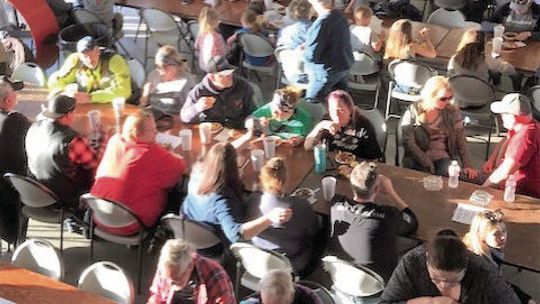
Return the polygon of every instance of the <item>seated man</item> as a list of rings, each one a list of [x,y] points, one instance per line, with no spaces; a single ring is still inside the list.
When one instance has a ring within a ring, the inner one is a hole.
[[[131,80],[129,68],[125,60],[119,55],[111,51],[100,48],[92,37],[87,36],[78,41],[77,46],[77,53],[72,54],[67,57],[63,65],[59,71],[52,74],[49,79],[48,84],[49,89],[54,92],[63,91],[70,84],[77,84],[78,90],[73,96],[78,103],[88,103],[92,102],[101,103],[109,102],[116,97],[123,97],[127,99],[131,96]]]
[[[90,193],[103,198],[120,202],[131,209],[143,222],[147,226],[152,226],[165,209],[167,200],[167,190],[175,185],[180,179],[185,169],[185,164],[181,157],[168,151],[155,142],[157,132],[156,125],[150,112],[142,110],[136,114],[127,117],[122,130],[122,134],[116,134],[110,139],[102,159],[97,169],[96,180]],[[113,233],[125,235],[135,234],[140,226],[136,223],[127,227],[104,228]]]
[[[241,301],[240,304],[318,304],[322,304],[322,302],[315,292],[308,288],[298,284],[294,284],[291,274],[285,270],[272,270],[266,273],[259,283],[259,292],[251,296],[246,300]]]
[[[227,274],[220,264],[210,259],[198,255],[192,245],[179,239],[173,239],[166,242],[162,249],[156,273],[150,288],[150,296],[146,304],[185,303],[181,301],[188,299],[178,299],[180,292],[195,303],[222,304],[235,304],[236,302],[232,284]],[[189,279],[193,279],[195,286],[188,286]]]
[[[501,114],[504,127],[509,130],[506,140],[499,144],[483,167],[483,171],[490,175],[483,185],[486,186],[504,186],[503,184],[510,175],[513,175],[517,183],[516,192],[522,194],[540,198],[540,125],[532,116],[532,110],[530,101],[526,96],[516,93],[506,94],[501,101],[492,103],[491,108],[492,112]]]
[[[350,260],[354,263],[366,266],[380,275],[385,281],[389,279],[398,262],[396,241],[398,235],[404,235],[414,232],[418,225],[416,217],[412,211],[394,190],[390,179],[378,173],[376,164],[372,162],[362,162],[352,170],[350,180],[354,195],[352,200],[342,196],[336,196],[333,200],[334,204],[331,209],[331,215],[332,231],[330,243],[331,250],[339,257],[345,260]],[[374,203],[379,193],[387,195],[396,206],[378,205]]]
[[[26,148],[29,171],[36,179],[51,189],[54,193],[58,195],[62,203],[74,205],[78,203],[80,195],[88,192],[92,184],[94,173],[99,161],[102,149],[95,150],[88,145],[87,138],[71,128],[75,121],[75,111],[76,103],[75,99],[64,95],[59,95],[50,99],[47,108],[39,115],[43,118],[32,124],[26,136]]]
[[[24,147],[24,142],[27,131],[31,124],[25,116],[13,110],[17,104],[17,95],[14,89],[19,89],[7,80],[0,80],[0,177],[7,173],[13,173],[21,175],[26,175],[26,155]],[[16,240],[19,214],[19,203],[18,193],[8,183],[5,179],[0,178],[0,201],[2,205],[0,215],[0,238],[12,243]]]
[[[234,70],[229,65],[217,63],[209,70],[211,71],[190,91],[181,111],[180,116],[181,120],[186,123],[196,123],[206,121],[218,122],[233,128],[244,128],[245,119],[257,108],[253,98],[253,90],[247,82],[233,74]]]

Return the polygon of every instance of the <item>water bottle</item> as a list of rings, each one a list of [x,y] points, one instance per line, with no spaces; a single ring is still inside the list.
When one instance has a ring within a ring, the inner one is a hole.
[[[458,160],[453,160],[448,170],[449,179],[448,180],[448,187],[451,188],[457,188],[459,183],[460,167],[457,161]]]
[[[506,181],[503,199],[505,202],[510,203],[514,202],[515,198],[516,185],[516,181],[514,175],[510,175]]]
[[[314,147],[315,168],[315,172],[319,174],[323,174],[326,170],[326,163],[327,149],[325,144],[319,144]]]

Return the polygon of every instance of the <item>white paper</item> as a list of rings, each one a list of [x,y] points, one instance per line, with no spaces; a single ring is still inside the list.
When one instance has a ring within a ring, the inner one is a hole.
[[[473,219],[476,215],[477,214],[488,209],[468,204],[458,203],[458,205],[455,210],[452,219],[452,221],[465,224],[470,225]]]
[[[217,141],[223,142],[228,140],[231,129],[227,128],[223,128],[223,130],[213,137]]]
[[[4,298],[0,297],[0,304],[15,304],[17,303],[8,300]]]
[[[174,149],[181,145],[182,142],[180,137],[171,135],[164,133],[158,133],[156,137],[156,142],[163,145],[169,145]]]

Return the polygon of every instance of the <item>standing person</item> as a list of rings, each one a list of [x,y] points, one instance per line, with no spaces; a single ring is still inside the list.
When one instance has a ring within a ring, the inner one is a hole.
[[[504,215],[500,210],[493,211],[488,210],[478,213],[473,219],[469,231],[465,236],[463,240],[469,250],[486,260],[489,264],[494,266],[499,272],[504,259],[504,254],[503,250],[507,241],[507,229],[503,219]],[[536,302],[527,294],[515,285],[511,285],[522,304],[535,304]]]
[[[338,256],[357,264],[366,266],[380,275],[387,283],[398,261],[396,243],[398,235],[407,235],[415,232],[418,224],[415,214],[394,190],[391,180],[385,176],[378,173],[376,164],[372,162],[362,162],[354,168],[351,173],[350,180],[354,195],[352,199],[339,195],[332,200],[331,216],[332,232],[329,246]],[[389,197],[396,206],[378,205],[375,201],[381,193]]]
[[[434,76],[427,81],[422,89],[420,101],[413,103],[402,119],[403,143],[405,151],[403,161],[404,167],[427,172],[438,175],[448,176],[448,168],[453,160],[460,160],[464,169],[465,177],[471,181],[478,177],[478,171],[473,168],[464,130],[463,119],[459,107],[453,106],[453,89],[447,77],[441,76]]]
[[[295,22],[281,29],[276,43],[278,47],[283,47],[293,49],[295,49],[305,43],[307,37],[307,33],[311,24],[310,18],[311,14],[311,4],[306,0],[293,0],[287,7],[291,16],[290,16]]]
[[[330,118],[323,120],[316,125],[307,137],[304,143],[304,149],[310,150],[321,141],[327,141],[329,151],[340,151],[349,152],[355,155],[358,159],[373,160],[380,159],[383,155],[378,143],[375,130],[372,124],[367,118],[363,116],[355,105],[349,93],[341,90],[337,90],[328,95],[328,110]]]
[[[147,228],[153,226],[165,209],[167,200],[167,191],[180,181],[182,175],[185,171],[185,163],[181,157],[165,149],[156,143],[157,130],[152,113],[141,109],[138,113],[127,117],[122,128],[122,134],[115,134],[109,141],[102,159],[97,169],[95,182],[90,192],[94,195],[107,199],[120,202],[131,209],[142,221]],[[108,227],[97,222],[97,225],[113,233],[123,235],[130,235],[136,233],[140,228],[138,223],[123,227]]]
[[[428,58],[436,58],[436,51],[429,37],[429,28],[422,28],[418,33],[418,38],[416,41],[413,37],[411,22],[407,19],[401,19],[394,22],[390,28],[386,44],[384,56],[384,60],[405,59],[413,58],[417,55]]]
[[[219,17],[216,11],[209,7],[205,6],[201,11],[198,18],[199,30],[195,43],[195,48],[197,52],[199,67],[203,72],[208,72],[211,66],[216,64],[220,60],[224,63],[226,63],[225,57],[228,52],[228,49],[223,37],[217,30],[220,23]]]
[[[317,19],[313,23],[307,33],[306,41],[304,51],[305,70],[308,76],[308,85],[305,97],[307,102],[319,102],[325,99],[327,94],[335,89],[345,89],[347,86],[347,80],[349,75],[349,71],[354,61],[352,53],[350,38],[350,33],[347,21],[340,11],[333,9],[333,0],[308,0],[318,15]]]
[[[499,144],[483,167],[483,171],[487,174],[491,174],[482,186],[501,187],[511,174],[517,183],[516,193],[522,194],[540,198],[540,125],[532,116],[532,111],[530,99],[524,95],[517,93],[511,93],[504,96],[502,100],[491,104],[491,110],[493,113],[500,114],[505,128],[509,130],[506,140]]]
[[[155,56],[155,61],[156,69],[149,74],[143,87],[143,91],[139,103],[143,106],[150,105],[152,109],[171,115],[178,116],[187,96],[188,92],[193,88],[195,84],[193,75],[189,71],[187,64],[187,60],[182,57],[174,47],[167,45],[159,48]]]
[[[189,294],[188,298],[196,303],[217,304],[237,304],[235,297],[232,284],[229,277],[220,264],[211,259],[198,255],[192,245],[179,239],[173,239],[167,241],[163,247],[160,256],[156,273],[149,291],[150,296],[146,303],[149,304],[165,304],[181,302],[188,299],[179,299],[174,295],[182,290]],[[196,282],[194,288],[188,285],[191,278]]]

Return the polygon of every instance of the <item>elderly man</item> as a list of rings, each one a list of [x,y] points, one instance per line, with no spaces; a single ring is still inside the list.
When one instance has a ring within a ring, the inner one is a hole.
[[[378,172],[376,163],[370,162],[362,162],[353,169],[350,180],[354,195],[352,200],[343,196],[334,196],[331,212],[332,233],[330,243],[330,248],[338,256],[346,260],[350,260],[357,264],[367,266],[388,281],[398,261],[396,241],[398,235],[404,235],[414,232],[418,225],[415,214],[394,190],[391,180]],[[385,194],[397,207],[373,203],[379,194]]]
[[[524,95],[517,93],[506,94],[501,101],[492,103],[491,108],[492,112],[500,114],[505,128],[509,130],[506,140],[499,144],[483,167],[483,171],[490,175],[483,185],[486,186],[498,186],[503,184],[510,175],[513,175],[517,183],[517,193],[528,195],[540,198],[540,125],[532,116],[532,110],[530,100]]]
[[[308,30],[305,45],[304,55],[305,67],[308,77],[308,85],[305,97],[308,102],[320,102],[324,100],[329,92],[335,89],[346,89],[349,71],[354,61],[350,39],[350,32],[347,20],[340,11],[332,9],[333,5],[333,0],[308,0],[319,15]]]
[[[61,69],[49,78],[48,85],[52,92],[57,92],[65,90],[68,85],[75,84],[78,86],[77,92],[71,92],[78,103],[88,103],[93,102],[100,103],[109,102],[116,97],[120,97],[129,98],[131,94],[131,79],[128,65],[124,59],[119,55],[111,51],[100,48],[92,37],[88,36],[78,41],[77,46],[77,52],[67,57]]]
[[[222,64],[216,63],[210,70],[210,72],[190,91],[181,111],[180,116],[181,120],[186,123],[196,123],[206,121],[218,122],[223,124],[228,127],[237,128],[243,128],[246,119],[256,108],[253,91],[250,85],[244,80],[234,75],[234,69],[226,64]]]
[[[193,303],[222,304],[237,304],[230,279],[225,271],[220,264],[210,259],[203,257],[196,253],[192,245],[179,239],[173,239],[167,241],[163,247],[161,253],[156,274],[150,289],[150,296],[146,304],[161,304],[176,303],[173,299],[176,293],[180,291],[192,299]],[[187,285],[191,278],[194,282],[194,289],[190,293],[192,286]]]
[[[75,111],[76,103],[75,99],[64,95],[59,95],[50,99],[47,106],[40,115],[43,118],[33,123],[26,136],[26,149],[30,173],[39,181],[43,183],[59,196],[62,203],[74,206],[79,200],[81,194],[88,192],[93,182],[94,172],[101,154],[89,146],[86,137],[80,134],[72,128],[75,118]]]

